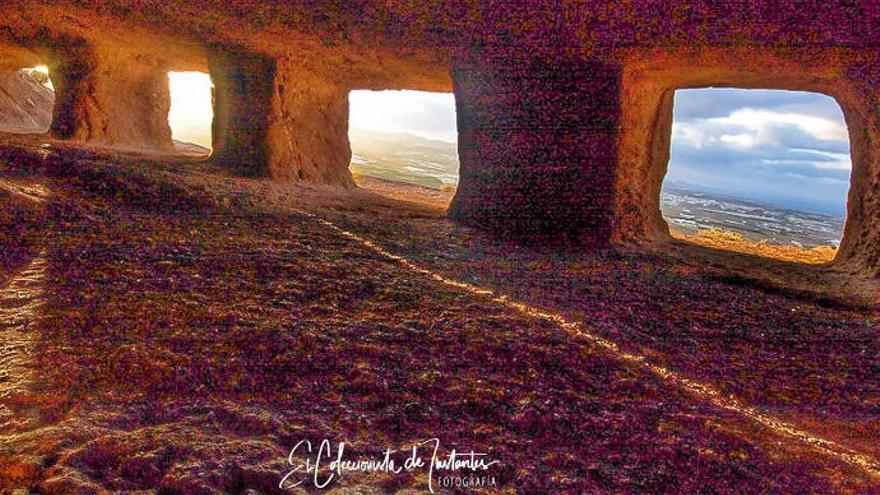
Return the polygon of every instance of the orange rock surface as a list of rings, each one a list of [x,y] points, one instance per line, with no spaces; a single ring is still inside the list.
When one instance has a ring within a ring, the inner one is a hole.
[[[462,181],[449,214],[458,221],[525,242],[603,247],[616,242],[652,243],[668,239],[668,229],[658,212],[659,192],[668,157],[672,96],[676,88],[714,86],[808,90],[832,95],[842,107],[849,127],[853,166],[845,234],[835,263],[843,270],[874,277],[880,274],[880,166],[876,90],[880,77],[878,53],[880,10],[874,2],[703,2],[529,1],[514,2],[400,1],[306,2],[134,1],[93,2],[28,0],[16,3],[0,21],[0,58],[5,68],[47,64],[58,92],[51,132],[56,137],[85,145],[134,150],[174,150],[166,118],[169,102],[165,73],[170,70],[209,71],[215,82],[214,160],[238,174],[350,188],[346,92],[355,89],[413,89],[456,92]]]

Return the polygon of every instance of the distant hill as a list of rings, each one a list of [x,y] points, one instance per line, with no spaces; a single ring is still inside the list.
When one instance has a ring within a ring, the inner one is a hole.
[[[176,150],[181,153],[190,155],[195,156],[207,156],[211,154],[211,149],[192,143],[175,140],[173,142]]]
[[[354,173],[395,181],[416,184],[437,189],[446,184],[457,185],[459,166],[456,144],[438,140],[429,139],[406,133],[386,133],[353,128],[350,132],[350,136],[353,155],[351,169]]]
[[[756,242],[764,241],[774,244],[811,248],[819,246],[838,246],[842,235],[844,221],[842,217],[797,210],[757,201],[693,189],[682,183],[664,185],[661,197],[661,209],[672,230],[687,235],[695,235],[705,230],[718,229],[739,234],[749,241]]]

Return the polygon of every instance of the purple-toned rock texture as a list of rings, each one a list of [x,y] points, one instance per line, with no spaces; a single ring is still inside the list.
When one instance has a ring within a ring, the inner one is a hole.
[[[670,135],[672,92],[677,88],[715,85],[820,91],[836,98],[845,113],[852,141],[853,171],[846,229],[837,264],[869,275],[880,275],[880,159],[877,155],[878,128],[877,97],[880,8],[872,1],[534,1],[507,2],[403,1],[298,2],[138,1],[89,2],[28,0],[9,7],[0,22],[0,53],[7,59],[36,59],[49,66],[58,92],[52,132],[62,138],[120,148],[172,149],[166,118],[169,103],[165,73],[170,70],[209,70],[215,82],[215,160],[242,174],[349,187],[352,183],[348,169],[347,92],[354,89],[455,90],[460,128],[461,186],[450,213],[457,220],[507,236],[532,241],[600,246],[612,242],[665,240],[668,230],[659,213],[659,189],[666,167]]]
[[[607,243],[611,232],[618,134],[621,67],[594,60],[488,60],[478,55],[453,71],[458,113],[461,184],[451,210],[452,217],[475,226],[481,226],[518,237],[527,236],[564,242],[586,240],[591,243]]]

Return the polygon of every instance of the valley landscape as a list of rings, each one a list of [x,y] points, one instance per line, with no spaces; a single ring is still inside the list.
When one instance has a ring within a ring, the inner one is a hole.
[[[458,173],[459,165],[456,144],[437,140],[426,139],[412,134],[379,132],[353,128],[350,133],[353,145],[353,154],[351,167],[352,173],[398,182],[414,184],[434,189],[453,188],[458,181]]]

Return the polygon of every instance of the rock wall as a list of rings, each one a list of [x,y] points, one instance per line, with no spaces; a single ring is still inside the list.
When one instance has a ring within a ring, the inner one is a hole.
[[[54,103],[54,91],[45,86],[39,78],[24,69],[0,73],[0,132],[25,133],[46,133],[51,123]]]
[[[621,70],[620,65],[594,60],[570,59],[552,61],[509,55],[504,59],[479,53],[460,61],[453,72],[459,136],[460,183],[450,211],[451,217],[463,223],[490,230],[507,237],[535,242],[605,244],[611,235],[612,185],[616,168]]]
[[[245,176],[266,176],[269,153],[266,136],[271,110],[275,63],[271,58],[257,55],[248,56],[232,51],[215,50],[209,57],[209,69],[214,86],[212,135],[213,161]]]
[[[448,89],[450,70],[454,79],[460,134],[461,184],[449,214],[458,221],[526,241],[602,246],[617,242],[654,242],[668,237],[668,228],[659,213],[659,193],[668,160],[673,93],[676,88],[721,85],[816,91],[834,96],[843,108],[850,129],[854,164],[845,237],[838,258],[838,266],[873,275],[880,275],[880,191],[876,47],[880,45],[880,6],[870,0],[784,0],[768,2],[672,0],[666,2],[634,1],[528,0],[520,2],[399,1],[303,2],[251,2],[247,8],[228,2],[117,0],[105,6],[78,0],[20,0],[0,22],[0,45],[31,48],[49,63],[58,93],[52,132],[64,138],[119,147],[171,148],[165,71],[180,64],[193,68],[205,57],[216,86],[214,136],[215,161],[245,175],[350,187],[346,94],[351,89]],[[12,58],[31,57],[26,49]]]
[[[173,146],[168,119],[170,96],[166,71],[155,58],[133,57],[113,46],[77,44],[52,46],[48,65],[56,93],[55,111],[51,131],[59,138],[121,149],[149,149],[172,150]]]
[[[669,239],[669,229],[660,212],[660,192],[669,162],[673,102],[675,89],[710,86],[814,91],[834,97],[844,112],[850,133],[853,168],[845,232],[836,265],[860,273],[880,277],[880,143],[876,88],[880,86],[880,64],[875,53],[841,49],[760,49],[754,47],[705,49],[631,48],[608,51],[589,59],[557,57],[550,60],[523,55],[472,53],[453,70],[458,117],[461,182],[449,215],[460,222],[533,243],[570,243],[602,246],[610,243],[655,242]]]
[[[673,94],[676,89],[698,87],[729,87],[798,90],[817,92],[834,97],[844,113],[849,131],[853,169],[847,208],[847,220],[837,263],[864,273],[880,276],[880,233],[876,227],[880,212],[877,192],[880,188],[880,159],[877,139],[878,117],[873,109],[878,108],[875,93],[879,81],[873,54],[839,49],[728,49],[631,50],[619,55],[625,66],[621,95],[621,138],[615,175],[612,242],[651,242],[668,238],[668,229],[659,209],[660,189],[667,170],[670,144]]]
[[[852,272],[880,277],[880,112],[880,98],[876,92],[880,84],[880,57],[874,56],[870,60],[844,65],[846,91],[838,99],[844,111],[849,132],[853,167],[847,206],[847,217],[844,236],[836,261],[837,265],[848,269]]]
[[[231,50],[217,49],[210,56],[209,65],[215,88],[213,135],[214,161],[244,175],[349,187],[354,185],[349,169],[351,154],[348,138],[348,89],[334,82],[303,69],[291,60],[270,58]]]

